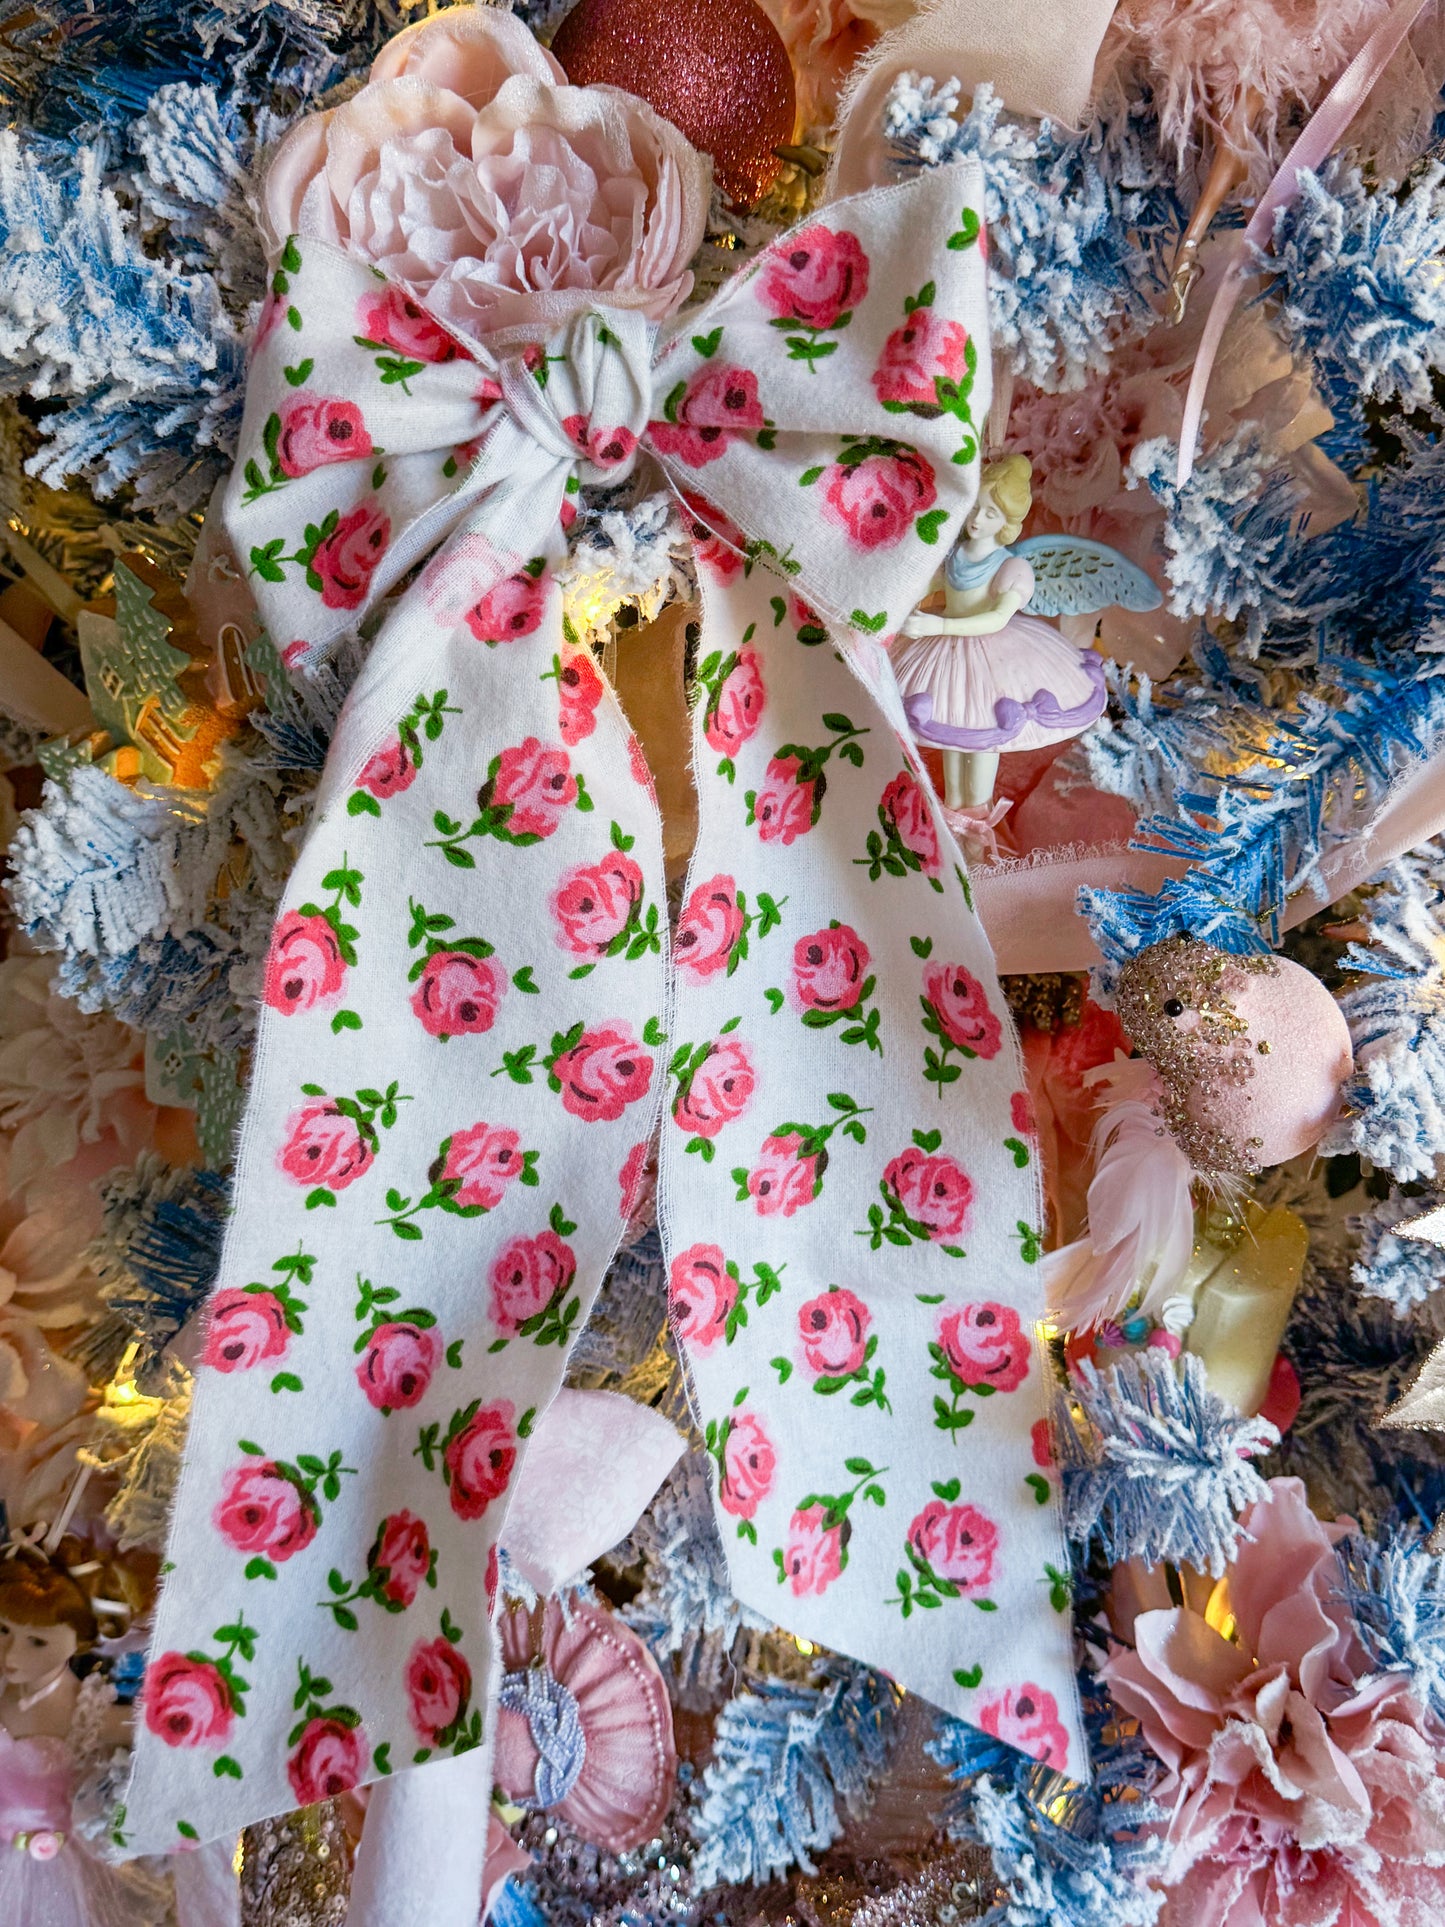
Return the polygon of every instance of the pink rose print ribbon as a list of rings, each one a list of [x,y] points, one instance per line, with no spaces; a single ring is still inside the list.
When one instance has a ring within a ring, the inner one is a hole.
[[[285,661],[302,666],[401,585],[344,712],[272,943],[236,1189],[186,1451],[124,1833],[132,1851],[160,1851],[483,1744],[499,1541],[523,1463],[628,1217],[655,1129],[675,1326],[692,1372],[737,1593],[775,1621],[869,1664],[1062,1770],[1084,1773],[1053,1490],[1035,1477],[1031,1435],[1045,1409],[1036,1173],[1010,1106],[1024,1079],[986,941],[905,721],[882,644],[927,589],[974,497],[989,370],[978,171],[964,166],[832,205],[774,245],[698,312],[658,333],[635,312],[597,306],[557,330],[463,339],[366,265],[314,239],[287,242],[252,376],[225,526]],[[670,946],[658,809],[643,758],[593,658],[569,639],[553,574],[576,485],[621,478],[646,451],[684,500],[705,589],[695,728],[701,838]]]

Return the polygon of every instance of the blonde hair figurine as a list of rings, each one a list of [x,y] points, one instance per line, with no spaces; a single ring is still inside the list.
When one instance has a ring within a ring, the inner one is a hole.
[[[1163,598],[1147,574],[1108,545],[1070,535],[1044,535],[1017,540],[1031,506],[1031,463],[1021,455],[1008,455],[984,465],[976,502],[940,574],[946,607],[942,616],[916,612],[907,619],[891,655],[915,739],[943,750],[946,807],[952,828],[965,833],[991,829],[1003,808],[990,808],[1000,752],[1035,749],[1079,735],[1099,716],[1107,701],[1102,661],[1093,649],[1078,649],[1040,616],[1092,613],[1114,604],[1132,610],[1155,609]]]

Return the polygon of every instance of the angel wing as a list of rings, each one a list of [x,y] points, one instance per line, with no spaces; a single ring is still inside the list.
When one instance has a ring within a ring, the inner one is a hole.
[[[1010,554],[1028,562],[1035,576],[1035,588],[1027,609],[1031,615],[1089,614],[1112,605],[1135,611],[1149,611],[1161,605],[1162,594],[1146,573],[1114,548],[1092,539],[1060,534],[1031,536],[1010,546]]]

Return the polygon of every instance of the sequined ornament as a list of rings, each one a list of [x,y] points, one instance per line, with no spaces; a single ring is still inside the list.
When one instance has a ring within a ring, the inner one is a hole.
[[[574,85],[612,85],[641,97],[713,160],[717,185],[734,201],[750,206],[762,198],[783,165],[773,150],[792,141],[796,115],[794,76],[787,51],[773,23],[751,0],[609,0],[581,0],[559,27],[550,49]]]
[[[351,1851],[337,1803],[332,1800],[249,1826],[243,1834],[240,1865],[241,1927],[342,1927],[349,1904]]]

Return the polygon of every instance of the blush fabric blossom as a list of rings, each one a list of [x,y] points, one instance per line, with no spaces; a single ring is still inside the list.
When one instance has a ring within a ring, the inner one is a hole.
[[[976,1721],[981,1730],[1043,1764],[1061,1771],[1065,1768],[1068,1752],[1068,1736],[1058,1715],[1058,1704],[1050,1693],[1035,1685],[1028,1683],[992,1695],[981,1703],[976,1714]]]
[[[332,1004],[344,986],[346,969],[336,934],[325,915],[288,911],[277,920],[266,959],[263,989],[264,1002],[285,1016]]]
[[[912,1145],[884,1168],[883,1182],[895,1194],[906,1215],[917,1224],[922,1225],[932,1240],[957,1239],[965,1231],[974,1194],[972,1181],[954,1158],[941,1154],[929,1154]]]
[[[704,1139],[714,1139],[724,1127],[744,1113],[756,1087],[756,1074],[748,1045],[734,1037],[714,1043],[702,1064],[691,1076],[675,1102],[673,1116],[679,1128]]]
[[[376,58],[369,83],[341,107],[302,118],[282,142],[263,186],[262,226],[273,258],[291,233],[316,237],[367,261],[463,340],[522,323],[549,330],[599,301],[662,320],[688,297],[693,281],[687,266],[703,237],[707,207],[706,166],[677,130],[637,99],[609,88],[573,88],[521,21],[497,9],[456,9],[399,34]]]
[[[737,1303],[738,1285],[727,1269],[725,1255],[718,1245],[699,1243],[676,1255],[669,1272],[669,1308],[674,1331],[681,1342],[694,1351],[707,1352],[726,1336],[727,1319]]]
[[[1004,1304],[986,1301],[946,1311],[940,1319],[938,1338],[948,1363],[959,1379],[968,1384],[989,1384],[998,1392],[1013,1392],[1024,1382],[1030,1369],[1032,1346],[1030,1335],[1022,1330],[1018,1312]]]
[[[845,1534],[848,1523],[830,1524],[827,1509],[819,1502],[792,1513],[782,1556],[782,1569],[794,1597],[819,1596],[841,1575],[846,1561]]]
[[[276,463],[289,478],[300,478],[325,465],[369,457],[374,449],[360,410],[354,402],[334,398],[305,396],[292,401],[281,417],[276,446]]]
[[[722,1506],[730,1515],[750,1521],[760,1504],[772,1490],[776,1468],[775,1448],[759,1418],[745,1409],[731,1418],[723,1451],[719,1495]]]
[[[821,1185],[822,1167],[826,1152],[803,1154],[803,1139],[797,1132],[766,1137],[746,1181],[746,1188],[759,1215],[789,1217],[814,1200]]]
[[[964,1597],[973,1598],[985,1594],[995,1575],[998,1551],[998,1531],[992,1521],[976,1507],[966,1504],[950,1504],[937,1498],[924,1507],[908,1527],[907,1537],[910,1547],[934,1574],[957,1585]]]
[[[911,532],[915,518],[933,508],[937,493],[932,467],[916,450],[905,448],[890,453],[872,453],[853,463],[835,462],[824,473],[822,484],[825,516],[845,531],[853,548],[865,551],[894,546]]]
[[[339,1111],[332,1101],[315,1101],[294,1112],[287,1122],[287,1137],[279,1155],[279,1166],[297,1184],[326,1187],[333,1191],[342,1190],[363,1175],[373,1160],[374,1150],[361,1133],[355,1120]]]
[[[225,1289],[213,1294],[206,1312],[207,1337],[201,1363],[223,1372],[245,1370],[285,1355],[291,1334],[284,1305],[273,1292]]]
[[[213,1513],[213,1521],[220,1534],[235,1551],[282,1563],[308,1547],[318,1532],[316,1510],[309,1494],[273,1460],[253,1459],[231,1470],[224,1478],[221,1497]]]
[[[867,296],[870,262],[857,236],[847,230],[834,230],[820,223],[799,229],[785,244],[769,249],[755,284],[758,297],[774,318],[794,320],[807,327],[822,330],[838,327],[842,315],[850,313]]]
[[[968,336],[962,324],[942,318],[932,307],[915,308],[906,323],[888,337],[871,379],[879,403],[938,408],[936,380],[959,382],[966,372]]]
[[[416,1406],[424,1396],[441,1357],[441,1341],[435,1329],[400,1320],[379,1325],[370,1333],[355,1371],[356,1379],[371,1406],[384,1412]]]
[[[964,966],[939,963],[924,972],[924,994],[946,1036],[955,1046],[983,1059],[990,1059],[998,1054],[1002,1043],[1002,1024],[989,1006],[983,985]]]
[[[561,1086],[563,1108],[584,1121],[615,1121],[627,1106],[644,1098],[650,1086],[654,1065],[653,1056],[636,1040],[627,1024],[613,1023],[584,1033],[577,1043],[553,1060],[552,1071]]]
[[[491,961],[464,951],[437,951],[426,959],[410,1001],[413,1012],[429,1034],[443,1039],[459,1035],[484,1033],[492,1028],[500,1000],[507,987],[506,975]]]
[[[798,939],[794,947],[792,988],[794,1005],[805,1011],[841,1012],[855,1009],[863,995],[871,960],[869,949],[855,930],[848,924],[836,923]]]
[[[513,1337],[524,1323],[545,1310],[554,1298],[571,1284],[578,1265],[572,1248],[550,1229],[535,1236],[514,1239],[500,1252],[490,1271],[490,1309],[493,1322],[503,1337]]]
[[[226,1679],[214,1664],[200,1657],[172,1651],[149,1660],[141,1689],[146,1728],[171,1748],[222,1744],[229,1738],[234,1722],[234,1702]]]
[[[821,1294],[799,1307],[797,1319],[806,1367],[816,1376],[849,1377],[863,1366],[867,1353],[867,1335],[873,1318],[866,1304],[853,1292],[839,1286]]]
[[[478,1409],[444,1446],[443,1453],[451,1510],[460,1518],[470,1520],[482,1518],[489,1505],[507,1490],[517,1458],[517,1440],[514,1428],[514,1408],[510,1400],[500,1400]]]
[[[673,950],[675,965],[695,984],[702,984],[718,973],[726,970],[745,927],[744,914],[738,902],[736,884],[731,876],[721,874],[698,884],[690,894],[679,919]]]

